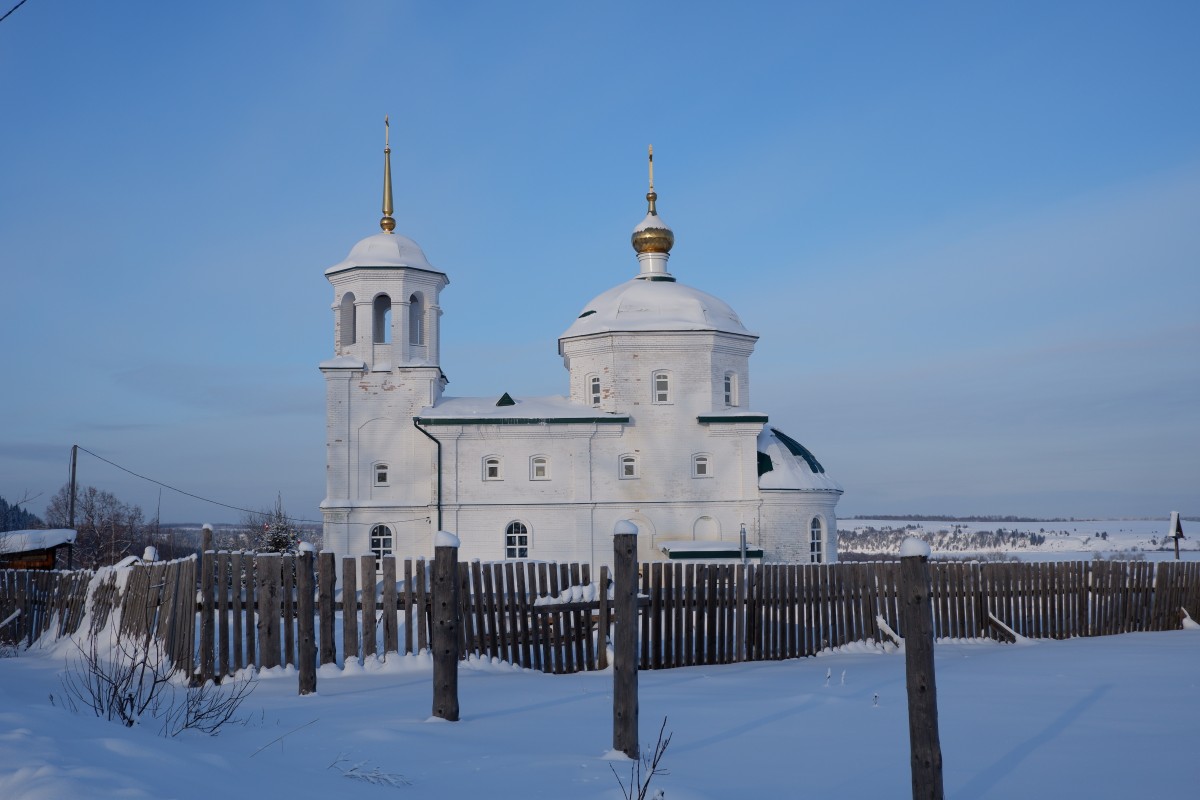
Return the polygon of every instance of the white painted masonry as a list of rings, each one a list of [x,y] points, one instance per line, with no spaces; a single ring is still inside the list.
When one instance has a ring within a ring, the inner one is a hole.
[[[358,242],[346,260],[325,271],[333,287],[334,357],[320,364],[327,385],[327,496],[323,503],[325,548],[341,555],[369,554],[371,531],[385,525],[397,556],[432,556],[437,530],[453,531],[461,540],[461,558],[492,560],[512,557],[609,563],[613,524],[627,518],[639,525],[640,558],[662,560],[668,542],[675,558],[687,553],[686,542],[726,542],[736,550],[741,526],[746,526],[749,544],[770,561],[836,561],[836,504],[843,491],[804,447],[770,427],[767,415],[751,410],[749,359],[757,339],[723,301],[678,282],[665,270],[673,237],[652,208],[634,233],[640,268],[638,275],[592,300],[558,341],[569,379],[566,397],[445,398],[446,379],[439,364],[440,294],[449,282],[411,239],[385,231]],[[593,405],[594,379],[599,379],[599,404]]]

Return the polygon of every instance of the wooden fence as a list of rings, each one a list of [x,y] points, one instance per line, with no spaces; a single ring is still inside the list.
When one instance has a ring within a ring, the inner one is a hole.
[[[190,670],[194,656],[196,561],[191,558],[136,567],[128,571],[123,584],[119,583],[120,572],[114,568],[68,572],[0,570],[0,623],[0,640],[29,645],[44,635],[54,639],[79,632],[84,620],[90,618],[89,631],[98,632],[105,628],[113,611],[120,608],[118,635],[148,642],[153,638],[161,644],[166,655],[177,669]]]
[[[113,608],[121,607],[121,633],[161,637],[174,663],[202,678],[225,676],[249,665],[268,667],[298,663],[297,558],[291,555],[211,552],[202,557],[132,568],[120,590],[113,569],[94,574],[0,571],[0,623],[1,638],[29,643],[45,634],[60,636],[78,631],[90,596],[91,630],[102,630]],[[852,642],[885,638],[880,621],[901,635],[898,562],[746,566],[652,561],[642,565],[639,610],[640,669],[802,657]],[[1010,638],[1009,629],[1028,638],[1058,638],[1179,629],[1182,608],[1200,617],[1200,562],[1089,562],[1047,563],[930,563],[935,635],[940,638]],[[593,577],[590,565],[516,561],[459,563],[460,649],[464,656],[496,659],[547,672],[562,673],[605,668],[612,612],[607,596],[608,568]],[[315,625],[319,664],[340,664],[381,655],[417,653],[429,647],[430,584],[426,559],[383,558],[377,572],[374,557],[345,558],[337,571],[332,553],[317,555]]]

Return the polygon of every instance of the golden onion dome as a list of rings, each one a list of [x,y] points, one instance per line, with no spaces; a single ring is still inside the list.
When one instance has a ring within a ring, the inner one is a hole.
[[[652,190],[646,195],[649,205],[648,212],[645,218],[635,229],[631,238],[632,246],[637,253],[669,253],[674,243],[674,235],[672,231],[657,213],[655,205],[658,195]]]

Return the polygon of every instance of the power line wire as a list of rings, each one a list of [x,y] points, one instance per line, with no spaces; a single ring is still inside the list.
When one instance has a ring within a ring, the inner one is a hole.
[[[184,490],[147,476],[140,474],[95,453],[81,446],[76,445],[77,449],[94,457],[128,474],[185,496],[204,502],[253,515],[260,515],[264,513],[260,510],[248,509],[225,503],[201,496]],[[430,516],[423,516],[406,519],[392,520],[383,521],[386,523],[395,524],[424,520],[428,521]],[[301,518],[291,518],[293,522],[320,524],[327,522],[324,520],[320,520]],[[332,524],[341,524],[348,525],[353,523],[332,521]]]
[[[2,22],[15,11],[24,4],[28,0],[19,0],[19,2],[7,12],[2,16],[0,16],[0,22]]]

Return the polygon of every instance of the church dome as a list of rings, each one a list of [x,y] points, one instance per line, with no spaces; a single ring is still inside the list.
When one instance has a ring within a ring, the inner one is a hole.
[[[428,261],[420,246],[412,240],[402,235],[392,233],[382,232],[365,238],[358,242],[343,261],[326,270],[326,275],[357,267],[408,267],[434,272],[438,271]]]
[[[759,485],[761,489],[808,491],[834,491],[840,494],[843,490],[839,483],[827,475],[824,468],[810,451],[798,442],[775,428],[764,427],[757,438]]]
[[[674,243],[674,236],[673,232],[657,213],[656,208],[657,193],[651,191],[647,196],[649,210],[645,218],[635,228],[631,238],[631,243],[636,253],[669,253]]]
[[[586,305],[583,311],[561,338],[569,338],[599,333],[637,331],[713,331],[752,336],[729,305],[712,295],[672,280],[650,280],[635,278],[602,293]]]

